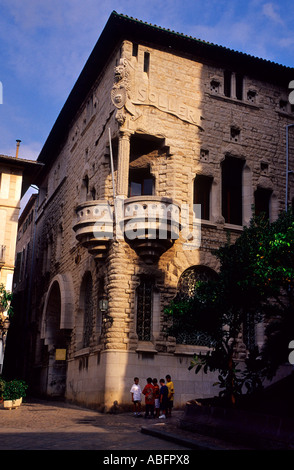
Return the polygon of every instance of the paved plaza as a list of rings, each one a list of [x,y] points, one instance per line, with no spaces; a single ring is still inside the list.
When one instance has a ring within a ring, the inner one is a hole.
[[[225,452],[213,452],[220,450],[225,451],[242,450],[242,446],[238,448],[229,443],[222,442],[215,439],[186,432],[178,428],[177,423],[184,411],[174,410],[173,417],[164,422],[158,419],[150,420],[134,417],[132,412],[117,413],[119,414],[102,413],[62,402],[39,400],[28,400],[22,404],[20,408],[12,410],[5,410],[0,405],[0,446],[2,461],[8,461],[13,464],[30,464],[30,468],[39,467],[41,462],[50,465],[59,465],[60,461],[77,466],[86,464],[103,465],[112,465],[118,464],[129,468],[138,467],[148,464],[160,466],[167,464],[171,467],[185,465],[186,468],[195,468],[204,452],[210,463],[227,459],[229,455]],[[245,451],[242,455],[242,461],[247,462],[252,456],[251,452]],[[270,453],[271,461],[277,457],[281,459],[281,452],[275,454]]]
[[[0,450],[170,450],[178,450],[187,449],[187,447],[141,432],[142,426],[150,423],[151,420],[133,417],[133,413],[129,412],[115,414],[105,413],[100,413],[96,411],[61,402],[34,400],[25,401],[18,409],[7,410],[0,407]],[[175,411],[173,417],[167,422],[175,424],[182,411]],[[156,421],[160,426],[164,425],[157,420]]]

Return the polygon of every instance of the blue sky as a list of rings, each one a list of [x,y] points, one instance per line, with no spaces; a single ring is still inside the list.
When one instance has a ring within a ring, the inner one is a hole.
[[[36,159],[63,105],[97,40],[109,16],[113,10],[156,25],[292,67],[294,66],[294,0],[271,1],[263,0],[233,0],[229,1],[217,0],[82,0],[0,0],[0,80],[3,90],[3,102],[0,106],[0,154],[15,155],[15,140],[21,138],[20,158]]]

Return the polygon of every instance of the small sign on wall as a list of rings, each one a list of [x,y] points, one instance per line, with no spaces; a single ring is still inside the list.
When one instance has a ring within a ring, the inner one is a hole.
[[[55,359],[56,361],[60,360],[61,361],[65,361],[66,359],[66,349],[56,349],[55,354]]]

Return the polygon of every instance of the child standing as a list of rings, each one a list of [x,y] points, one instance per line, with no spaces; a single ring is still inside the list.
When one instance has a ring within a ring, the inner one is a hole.
[[[165,386],[165,381],[162,377],[160,380],[161,389],[160,387],[160,405],[161,415],[158,417],[165,419],[166,417],[167,406],[168,396],[168,389],[166,385]]]
[[[160,391],[157,379],[155,377],[153,380],[154,389],[155,405],[155,417],[157,418],[159,417],[160,403]]]
[[[167,416],[171,416],[171,412],[173,407],[174,393],[174,385],[172,381],[171,382],[171,377],[170,375],[166,375],[166,379],[167,383],[166,383],[168,390],[168,395],[167,412]]]
[[[142,392],[145,396],[145,405],[146,407],[145,412],[145,416],[143,417],[148,418],[149,416],[154,419],[154,405],[155,401],[154,394],[154,387],[152,383],[152,379],[153,378],[149,377],[147,379],[147,383],[144,388]]]
[[[134,378],[134,383],[131,388],[131,391],[130,389],[133,405],[134,416],[141,416],[141,392],[142,394],[141,388],[139,384],[139,378],[137,377]]]

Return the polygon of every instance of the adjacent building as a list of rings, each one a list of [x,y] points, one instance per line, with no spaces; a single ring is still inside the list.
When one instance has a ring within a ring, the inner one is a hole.
[[[18,158],[19,141],[18,141],[16,157],[0,155],[0,282],[4,287],[6,291],[12,292],[13,287],[12,283],[15,264],[16,242],[17,237],[18,219],[20,208],[20,200],[34,180],[42,164],[29,160]],[[5,341],[9,324],[7,317],[6,312],[0,311],[0,372],[1,374],[4,356]]]
[[[287,169],[293,167],[292,152],[287,152],[286,131],[294,121],[293,109],[288,101],[288,83],[294,78],[293,69],[218,46],[133,19],[113,12],[53,127],[37,161],[44,165],[38,179],[39,195],[25,215],[31,220],[30,240],[33,251],[26,273],[29,289],[28,304],[19,310],[25,319],[25,341],[18,343],[31,389],[48,396],[60,396],[86,406],[108,408],[117,400],[122,406],[130,403],[130,387],[136,375],[144,385],[147,376],[160,378],[169,373],[174,381],[176,406],[196,397],[206,397],[216,393],[213,375],[197,375],[187,370],[193,353],[210,347],[210,339],[194,331],[177,338],[168,336],[168,321],[163,309],[178,294],[190,295],[198,279],[208,279],[216,275],[219,265],[211,251],[225,243],[229,232],[233,241],[249,222],[254,212],[265,212],[272,221],[294,197],[293,180]],[[240,339],[239,358],[244,358],[251,343],[262,344],[262,324],[255,330],[246,329]],[[18,245],[18,260],[24,248],[24,243]],[[26,219],[22,219],[20,228],[23,232]],[[18,285],[18,296],[25,289]]]

